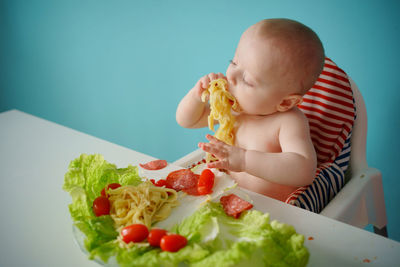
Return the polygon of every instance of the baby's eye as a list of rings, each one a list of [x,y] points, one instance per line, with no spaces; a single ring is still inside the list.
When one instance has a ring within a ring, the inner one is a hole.
[[[243,76],[242,80],[244,83],[246,85],[250,87],[253,87],[253,85],[246,80],[245,76]]]
[[[229,60],[230,64],[236,66],[237,65],[233,60]]]
[[[253,86],[244,79],[243,78],[243,82],[248,86],[251,87]]]

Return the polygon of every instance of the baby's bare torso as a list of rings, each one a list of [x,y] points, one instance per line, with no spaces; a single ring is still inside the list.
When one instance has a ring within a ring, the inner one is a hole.
[[[282,123],[285,123],[285,116],[297,116],[296,112],[287,111],[292,113],[290,114],[284,114],[278,112],[268,116],[240,115],[236,117],[235,134],[235,145],[248,150],[254,150],[264,152],[277,153],[282,152],[279,140],[279,133]],[[298,188],[270,182],[266,180],[249,174],[244,172],[234,172],[230,171],[229,174],[235,179],[239,186],[258,193],[283,201],[285,201],[290,194]]]

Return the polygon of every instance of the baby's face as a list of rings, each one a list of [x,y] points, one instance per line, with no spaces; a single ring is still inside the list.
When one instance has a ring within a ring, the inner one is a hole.
[[[229,90],[237,100],[243,113],[254,115],[268,115],[276,112],[278,106],[284,97],[290,93],[289,88],[291,82],[285,74],[285,68],[281,64],[280,56],[274,49],[274,45],[269,41],[257,35],[254,29],[250,28],[242,35],[233,59],[227,70],[226,74],[229,85]]]

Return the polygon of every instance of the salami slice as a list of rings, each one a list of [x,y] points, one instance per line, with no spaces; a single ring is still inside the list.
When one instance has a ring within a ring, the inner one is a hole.
[[[179,169],[181,170],[174,171],[170,173],[169,174],[166,179],[166,186],[175,190],[178,191],[182,190],[186,192],[191,194],[195,194],[195,192],[193,188],[196,188],[196,192],[197,191],[197,187],[199,176],[199,175],[193,173],[191,170],[187,169]]]
[[[139,164],[139,166],[147,170],[159,170],[165,168],[168,164],[166,160],[156,160],[143,164]]]
[[[220,198],[220,202],[222,205],[226,214],[235,218],[239,218],[241,214],[243,211],[251,209],[253,206],[252,204],[234,194],[229,194],[231,195],[224,196]]]
[[[196,185],[195,187],[187,188],[183,189],[182,191],[183,191],[189,195],[197,196],[201,195],[199,191],[198,192],[198,188]]]

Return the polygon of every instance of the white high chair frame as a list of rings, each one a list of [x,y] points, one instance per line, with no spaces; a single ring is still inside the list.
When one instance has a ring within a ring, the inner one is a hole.
[[[355,103],[357,115],[353,128],[351,140],[351,154],[349,167],[345,175],[347,183],[320,213],[320,214],[357,227],[363,228],[370,224],[374,225],[374,233],[387,237],[387,221],[381,173],[378,169],[369,167],[366,160],[367,117],[365,103],[361,93],[353,80],[349,77]],[[187,167],[202,160],[205,154],[200,148],[174,162],[174,164],[183,167]]]

